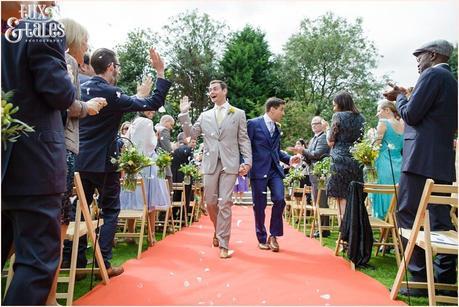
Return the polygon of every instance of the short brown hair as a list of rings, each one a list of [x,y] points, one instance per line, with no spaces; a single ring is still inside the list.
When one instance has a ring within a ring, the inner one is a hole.
[[[285,101],[279,98],[275,97],[271,97],[269,98],[268,98],[265,104],[265,106],[266,114],[273,106],[276,110],[280,105],[285,105],[286,103]]]
[[[213,80],[208,84],[211,85],[216,83],[220,84],[222,90],[229,88],[227,86],[227,85],[224,81],[218,80]]]

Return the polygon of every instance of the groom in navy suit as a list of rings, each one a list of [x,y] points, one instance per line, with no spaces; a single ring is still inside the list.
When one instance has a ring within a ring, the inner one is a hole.
[[[284,172],[279,162],[281,161],[286,164],[297,163],[301,160],[297,155],[292,157],[280,150],[280,139],[281,133],[279,128],[276,123],[280,122],[284,114],[285,105],[285,101],[275,97],[271,97],[266,102],[265,107],[266,113],[262,116],[248,121],[247,127],[252,149],[253,165],[250,174],[254,207],[255,222],[257,239],[259,243],[258,247],[263,250],[271,249],[274,253],[279,251],[279,246],[276,237],[283,235],[283,222],[282,215],[285,205],[283,180]],[[265,225],[265,210],[267,203],[267,187],[269,187],[273,204],[270,225],[270,235],[268,239]]]

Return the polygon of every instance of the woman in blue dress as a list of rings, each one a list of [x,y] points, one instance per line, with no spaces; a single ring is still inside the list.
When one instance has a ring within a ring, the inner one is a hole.
[[[397,184],[399,181],[401,169],[402,158],[403,136],[404,125],[402,120],[401,120],[394,104],[389,101],[383,101],[378,104],[377,115],[379,118],[377,129],[377,138],[375,143],[381,145],[378,157],[375,164],[378,177],[377,184]],[[372,213],[374,217],[384,219],[389,208],[392,195],[372,194]]]
[[[144,180],[146,192],[149,222],[152,226],[153,236],[154,239],[154,229],[156,214],[155,209],[162,208],[168,208],[171,204],[167,185],[165,180],[157,178],[157,167],[154,165],[143,169],[140,174]],[[138,117],[134,119],[129,129],[128,134],[130,140],[139,151],[155,160],[157,156],[155,150],[157,143],[157,137],[153,125],[152,119],[154,115],[155,111],[146,111],[139,113]],[[136,191],[127,191],[123,189],[120,194],[121,210],[143,210],[144,203],[141,188],[137,187]],[[134,221],[128,221],[128,231],[133,233],[134,227]]]

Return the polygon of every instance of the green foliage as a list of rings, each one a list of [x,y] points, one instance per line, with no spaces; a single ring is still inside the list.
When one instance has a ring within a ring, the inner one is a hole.
[[[193,177],[196,181],[198,181],[202,179],[202,174],[197,165],[190,163],[188,164],[182,164],[179,169],[179,171],[183,173],[185,176],[189,176]]]
[[[158,168],[162,168],[162,169],[171,165],[172,159],[172,157],[170,153],[160,149],[158,150],[159,152],[157,158],[154,163]]]
[[[285,186],[289,186],[295,183],[295,181],[298,182],[302,180],[305,176],[303,173],[303,168],[299,167],[300,168],[291,167],[288,174],[283,180]]]
[[[116,46],[115,48],[121,67],[120,77],[117,85],[125,91],[129,95],[134,95],[137,91],[137,84],[141,82],[143,78],[147,75],[155,76],[155,72],[150,63],[149,53],[149,49],[157,46],[157,41],[154,34],[148,29],[135,29],[127,34],[127,39],[125,43]]]
[[[207,96],[207,88],[211,80],[219,78],[217,69],[224,43],[226,39],[227,26],[223,23],[215,20],[212,20],[208,14],[201,14],[196,10],[189,12],[181,13],[171,18],[168,23],[163,28],[164,33],[161,38],[162,48],[169,64],[167,78],[171,80],[173,85],[170,91],[174,109],[178,110],[179,97],[187,95],[193,103],[193,108],[190,115],[194,119],[205,109],[210,106],[210,101]]]
[[[228,96],[233,105],[246,111],[248,118],[254,117],[258,115],[258,107],[263,106],[268,97],[274,96],[274,91],[272,85],[272,63],[270,59],[272,55],[269,49],[269,45],[265,38],[265,34],[259,29],[255,29],[247,24],[241,31],[232,33],[221,62],[220,63],[222,73],[229,87]]]
[[[310,128],[310,123],[313,116],[314,112],[313,113],[314,106],[310,105],[308,106],[298,101],[289,101],[286,105],[285,110],[285,114],[282,121],[282,148],[289,146],[294,146],[295,142],[300,138],[307,140],[312,137],[312,131]]]
[[[21,121],[12,117],[12,115],[18,112],[19,108],[18,106],[14,107],[14,105],[10,102],[9,102],[12,98],[14,93],[12,91],[5,93],[1,90],[1,99],[2,107],[1,118],[2,132],[1,136],[4,150],[6,148],[8,142],[16,142],[21,135],[21,134],[25,135],[29,132],[34,132],[34,128]]]
[[[376,67],[376,61],[378,56],[374,43],[363,36],[362,21],[359,17],[354,23],[349,23],[346,19],[335,16],[330,12],[314,20],[304,19],[301,23],[299,32],[291,36],[284,47],[285,54],[281,59],[281,67],[284,84],[293,94],[292,98],[305,104],[314,106],[313,115],[321,115],[327,119],[331,119],[331,102],[335,94],[341,90],[347,90],[352,93],[357,105],[367,118],[373,117],[376,107],[375,103],[382,88],[382,84],[376,81],[372,74],[372,70]]]
[[[144,168],[154,164],[151,158],[138,151],[134,145],[129,145],[123,149],[120,155],[117,160],[114,156],[111,160],[112,163],[118,165],[118,171],[124,172],[125,176],[123,182],[123,186],[126,190],[133,191],[136,189],[136,175]]]
[[[329,177],[330,173],[331,161],[331,157],[326,157],[321,160],[313,164],[312,169],[312,173],[319,178],[325,178]]]
[[[453,74],[456,79],[458,79],[458,44],[456,44],[451,55],[448,63],[451,68]]]
[[[375,161],[378,156],[380,146],[375,144],[373,141],[367,138],[363,138],[360,142],[355,142],[353,146],[351,147],[350,151],[354,159],[358,161],[360,164],[368,166],[374,166]]]

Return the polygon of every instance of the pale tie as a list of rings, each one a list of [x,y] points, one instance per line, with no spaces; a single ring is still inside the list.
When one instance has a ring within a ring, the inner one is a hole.
[[[218,126],[220,127],[220,126],[222,122],[224,117],[224,112],[223,114],[224,108],[222,107],[217,107],[216,112],[216,117]]]
[[[271,137],[273,136],[275,129],[275,127],[274,122],[269,122],[269,130]]]

